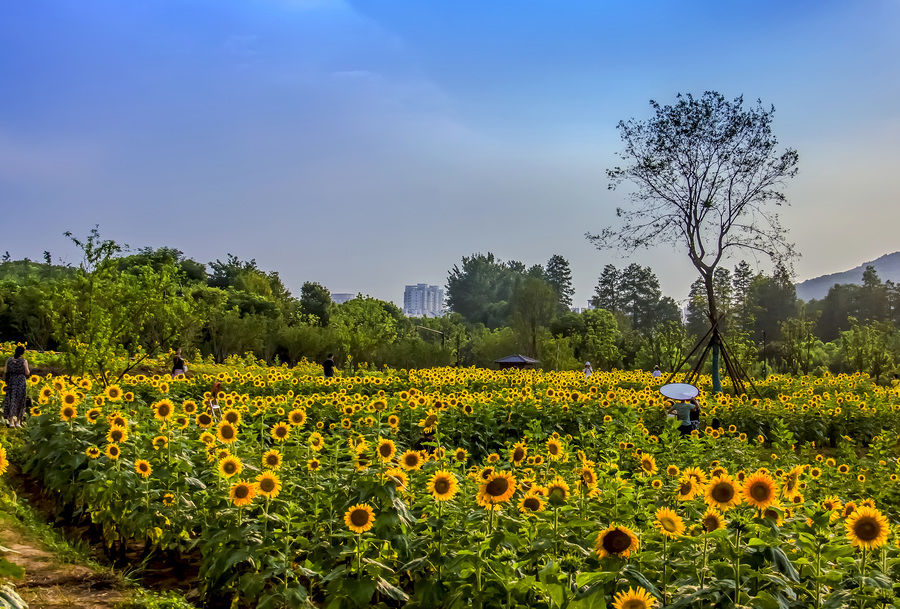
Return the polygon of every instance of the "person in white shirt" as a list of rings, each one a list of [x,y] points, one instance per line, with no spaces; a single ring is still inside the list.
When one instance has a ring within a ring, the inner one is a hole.
[[[585,379],[587,379],[591,377],[592,373],[592,368],[590,363],[589,361],[585,363],[584,370]]]

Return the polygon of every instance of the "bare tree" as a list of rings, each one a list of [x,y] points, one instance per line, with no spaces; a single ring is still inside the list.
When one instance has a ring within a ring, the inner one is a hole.
[[[725,256],[735,250],[751,250],[777,261],[790,259],[795,253],[773,208],[787,202],[782,190],[786,181],[797,174],[798,154],[794,149],[777,150],[777,141],[771,130],[774,108],[765,109],[760,101],[745,110],[742,97],[729,101],[717,92],[706,92],[699,98],[679,94],[673,106],[650,101],[656,115],[644,122],[632,119],[618,123],[618,129],[625,146],[619,155],[626,165],[608,170],[611,190],[626,182],[634,188],[627,194],[632,206],[616,209],[623,225],[606,228],[598,235],[588,233],[587,238],[600,249],[614,248],[629,251],[665,243],[684,249],[702,278],[707,295],[709,317],[714,326],[719,318],[714,283],[715,270]],[[717,372],[718,350],[714,344],[713,367]]]

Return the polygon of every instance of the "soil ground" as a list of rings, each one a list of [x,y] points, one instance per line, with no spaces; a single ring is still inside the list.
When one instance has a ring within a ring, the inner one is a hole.
[[[85,566],[61,563],[36,539],[25,530],[16,526],[10,517],[4,516],[0,521],[0,544],[16,552],[7,554],[7,559],[25,569],[25,579],[15,582],[17,592],[28,604],[31,609],[71,608],[76,609],[110,609],[125,601],[129,596],[120,579],[111,571],[98,571]]]

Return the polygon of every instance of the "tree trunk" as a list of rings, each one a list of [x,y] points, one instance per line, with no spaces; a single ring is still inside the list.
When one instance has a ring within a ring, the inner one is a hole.
[[[720,373],[720,344],[719,340],[718,329],[715,328],[710,339],[712,342],[712,392],[717,393],[722,392]],[[714,269],[710,269],[703,273],[704,284],[706,289],[709,309],[708,314],[710,319],[710,323],[715,327],[718,320],[718,314],[714,290],[713,277]]]

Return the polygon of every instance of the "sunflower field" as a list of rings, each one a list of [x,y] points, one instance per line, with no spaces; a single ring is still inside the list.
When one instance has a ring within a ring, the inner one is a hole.
[[[199,584],[206,603],[267,607],[516,607],[637,609],[651,607],[895,607],[900,576],[899,400],[895,389],[875,386],[866,376],[774,377],[756,383],[762,398],[709,393],[708,378],[701,381],[702,426],[700,431],[682,438],[658,389],[662,381],[642,372],[581,373],[447,368],[374,372],[325,380],[319,366],[267,367],[250,357],[221,365],[197,364],[189,377],[135,375],[103,388],[86,377],[33,376],[28,386],[35,403],[20,448],[0,451],[0,474],[13,460],[76,518],[88,523],[112,554],[135,545],[199,567]]]

